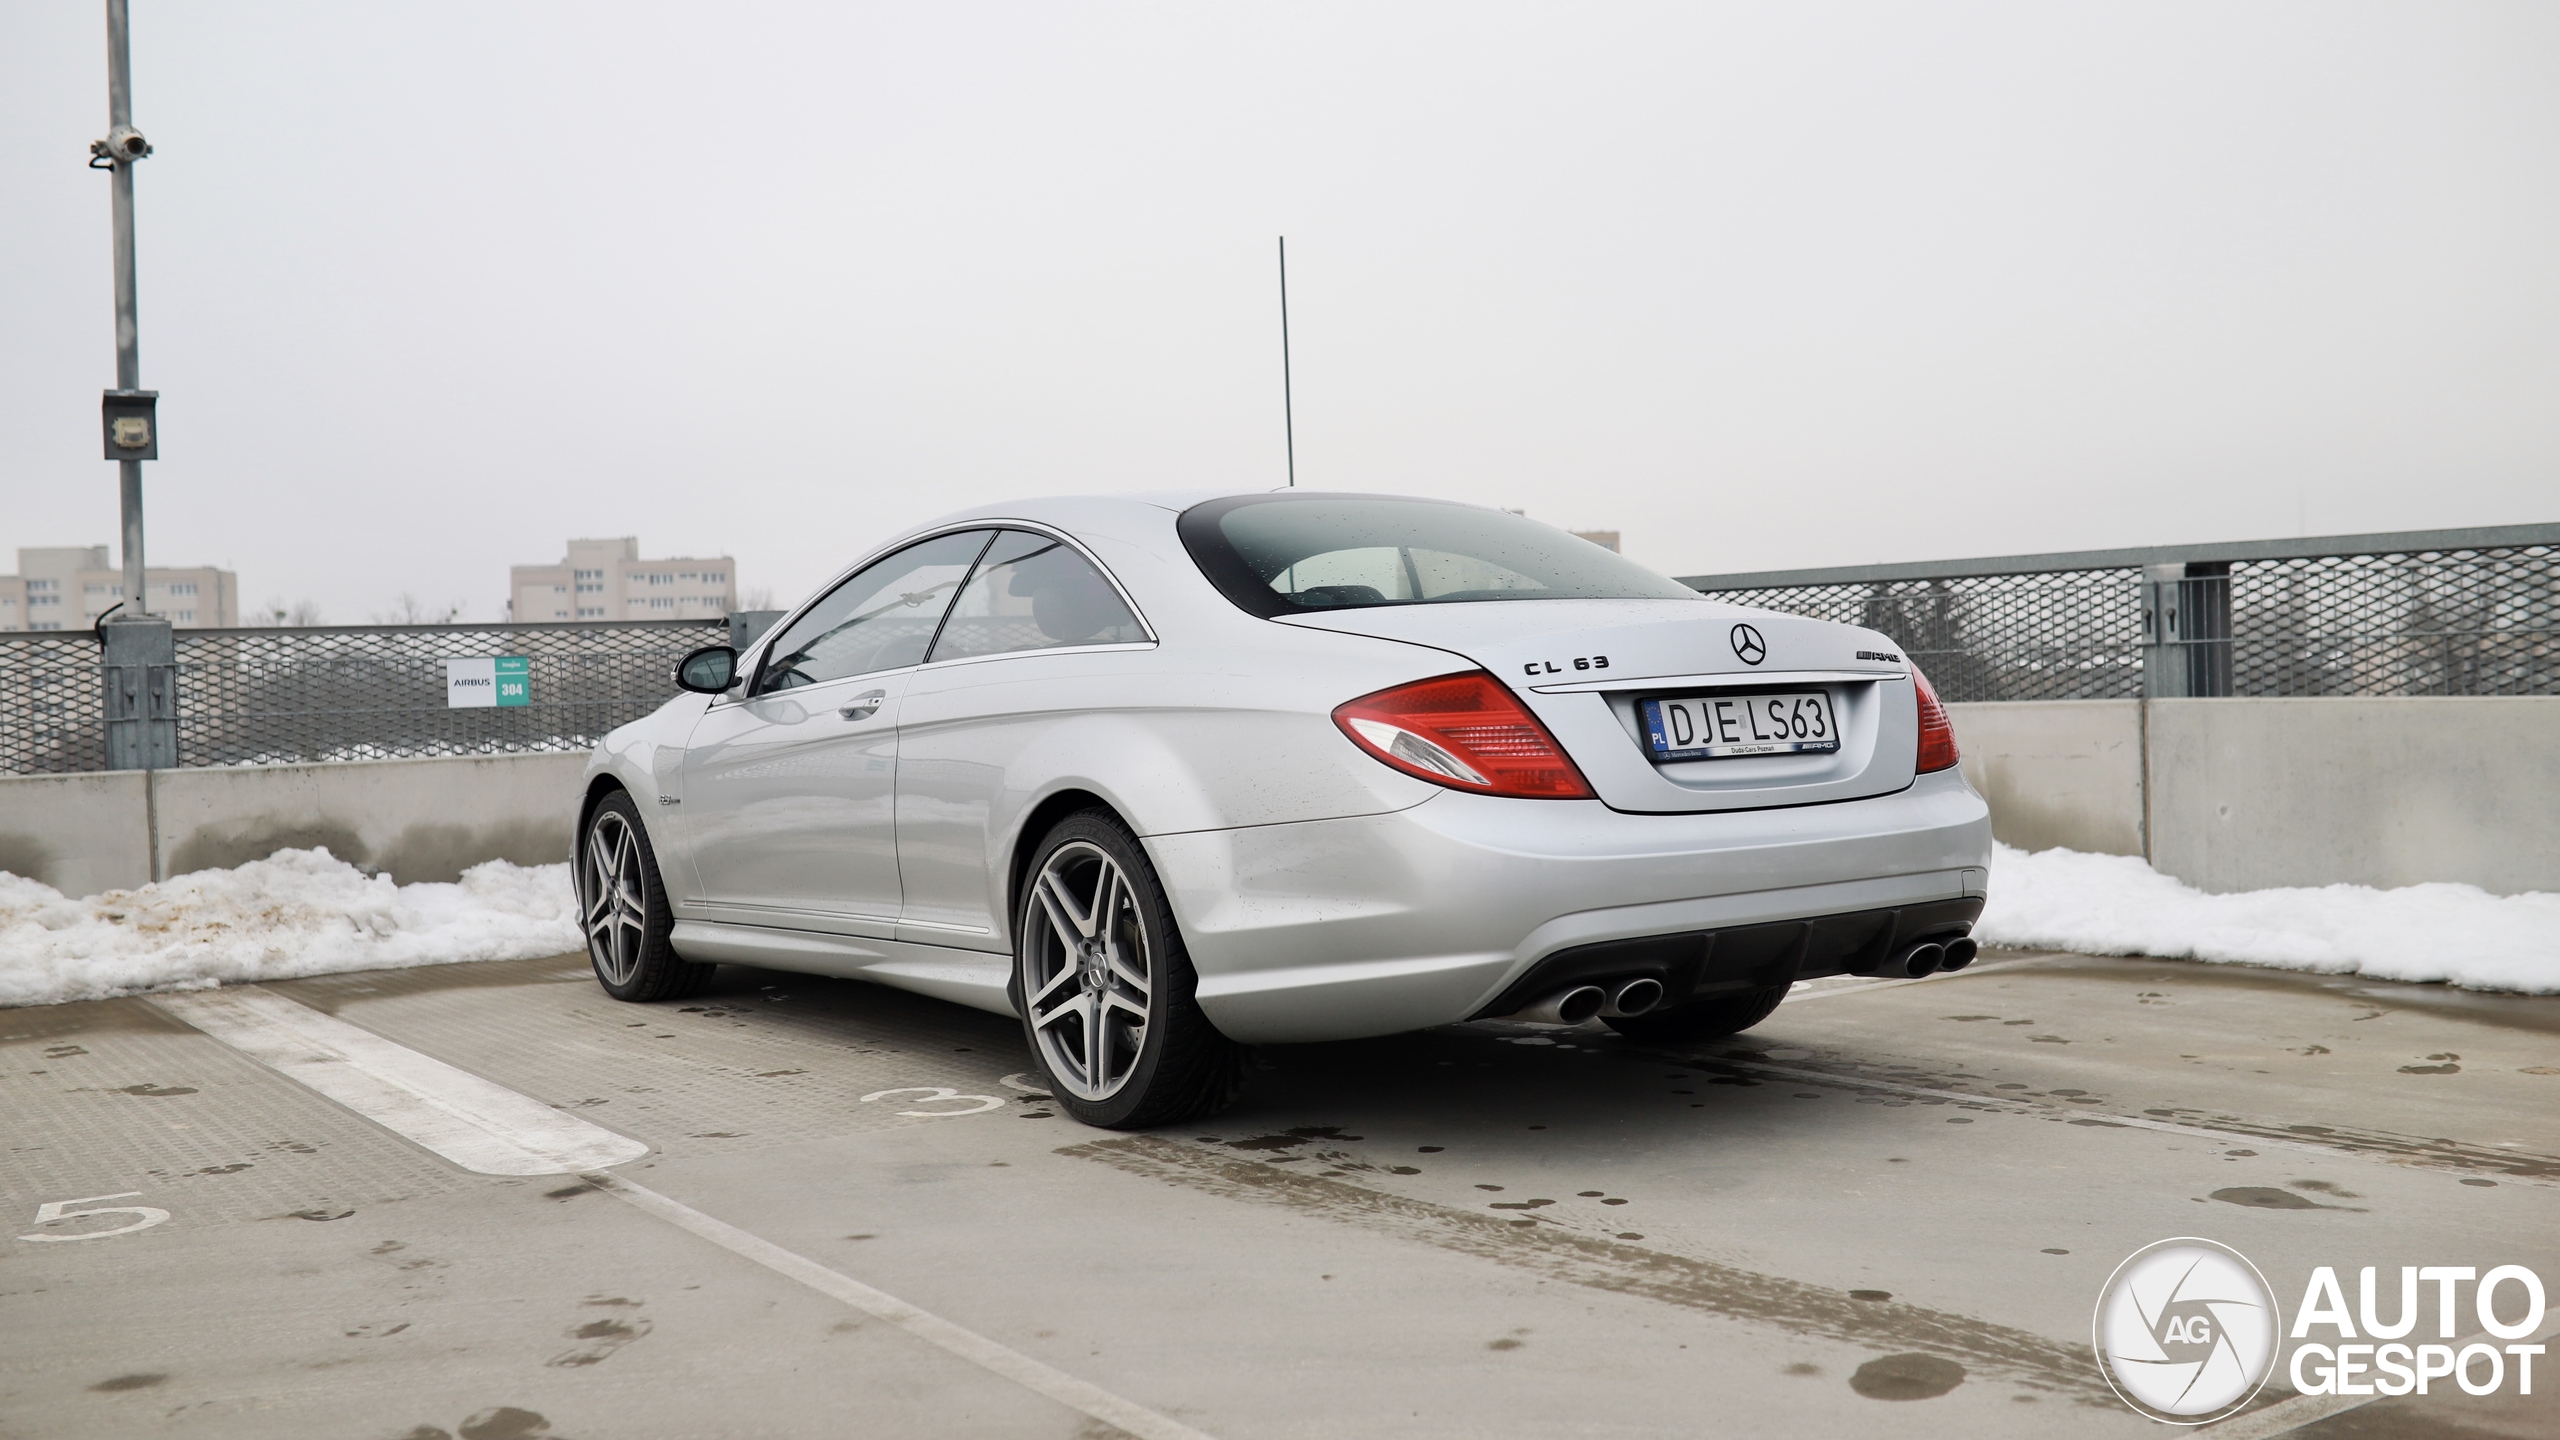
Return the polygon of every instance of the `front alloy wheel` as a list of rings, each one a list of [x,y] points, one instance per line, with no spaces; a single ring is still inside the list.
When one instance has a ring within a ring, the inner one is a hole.
[[[637,833],[622,815],[608,811],[599,815],[589,831],[581,890],[582,921],[592,962],[601,983],[609,988],[628,986],[638,970],[647,936],[646,892]]]
[[[580,921],[591,963],[601,986],[617,1000],[650,1001],[689,995],[709,981],[717,966],[685,961],[675,952],[669,938],[674,924],[648,838],[638,821],[636,805],[628,794],[617,789],[600,800],[590,815],[578,852],[576,874]]]

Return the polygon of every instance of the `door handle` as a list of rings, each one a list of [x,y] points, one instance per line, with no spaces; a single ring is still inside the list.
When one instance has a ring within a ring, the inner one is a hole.
[[[867,720],[873,716],[886,698],[885,690],[874,690],[852,698],[839,708],[840,717],[852,721]]]

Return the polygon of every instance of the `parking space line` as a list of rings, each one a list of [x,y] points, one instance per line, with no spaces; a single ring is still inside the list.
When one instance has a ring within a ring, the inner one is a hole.
[[[154,1007],[366,1118],[475,1173],[506,1176],[558,1175],[630,1161],[648,1153],[650,1147],[255,985],[147,997]]]
[[[1211,1440],[1200,1432],[603,1169],[648,1155],[651,1147],[254,985],[147,997],[153,1006],[283,1075],[469,1170],[499,1176],[572,1175],[670,1224],[909,1333],[992,1373],[1141,1440]]]
[[[892,1325],[1025,1388],[1143,1440],[1210,1440],[1204,1433],[1145,1408],[879,1290],[626,1179],[596,1171],[580,1178],[652,1215],[779,1274]]]

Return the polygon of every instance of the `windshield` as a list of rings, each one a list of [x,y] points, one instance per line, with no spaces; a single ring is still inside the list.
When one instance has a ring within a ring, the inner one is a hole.
[[[1186,548],[1210,580],[1239,607],[1261,616],[1390,605],[1543,599],[1703,599],[1698,593],[1589,541],[1515,514],[1448,502],[1387,496],[1274,494],[1223,499],[1197,506],[1181,515],[1177,526]]]

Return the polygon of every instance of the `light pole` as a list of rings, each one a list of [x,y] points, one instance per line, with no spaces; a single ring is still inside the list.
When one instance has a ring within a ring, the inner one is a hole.
[[[142,460],[156,457],[155,393],[140,391],[134,222],[134,164],[151,153],[149,142],[132,126],[127,0],[107,0],[109,67],[110,133],[91,145],[91,167],[111,173],[116,324],[117,383],[103,403],[108,458],[119,461],[121,472],[122,551],[127,615],[147,613],[144,571]]]
[[[124,599],[121,614],[100,626],[106,685],[106,764],[109,769],[157,768],[176,765],[174,639],[167,620],[149,615],[145,561],[142,462],[157,457],[156,392],[140,390],[132,166],[152,152],[149,142],[132,126],[127,0],[107,0],[111,132],[90,146],[90,167],[111,172],[118,384],[102,398],[105,457],[119,462]]]

